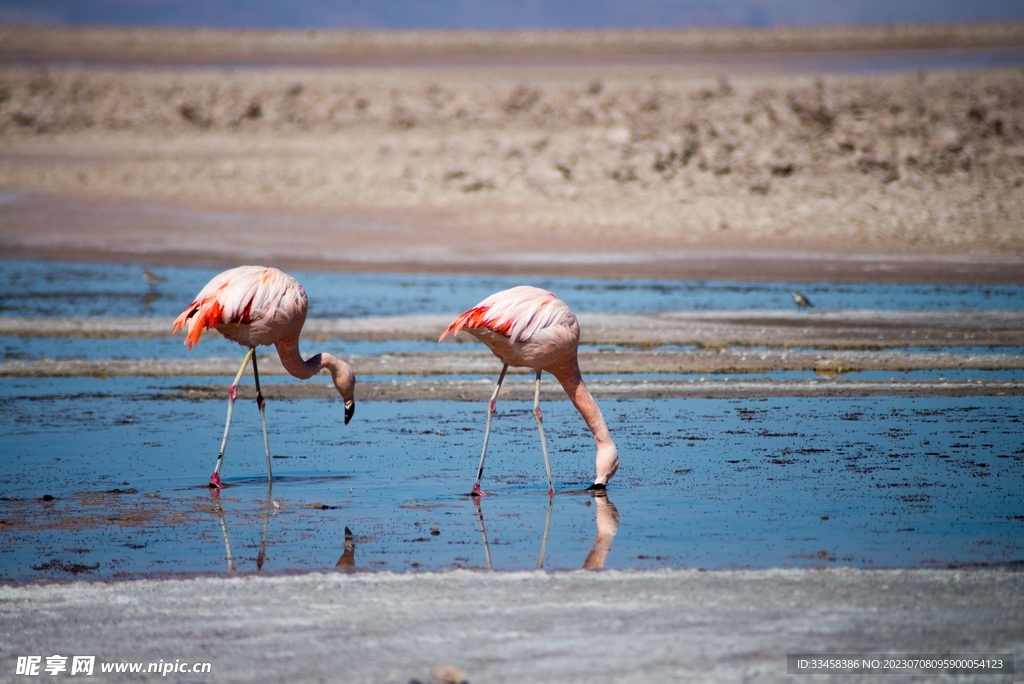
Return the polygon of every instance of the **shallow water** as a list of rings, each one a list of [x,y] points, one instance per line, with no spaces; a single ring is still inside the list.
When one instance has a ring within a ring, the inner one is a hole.
[[[531,284],[554,292],[578,312],[632,313],[681,310],[794,309],[791,294],[796,288],[808,296],[818,310],[851,309],[909,310],[982,309],[1024,310],[1024,286],[992,285],[865,283],[765,283],[621,280],[601,279],[396,274],[361,274],[292,271],[308,293],[310,318],[366,317],[453,313],[465,310],[495,291],[521,284]],[[141,278],[142,265],[87,264],[0,259],[0,316],[82,316],[159,317],[176,316],[220,269],[165,267],[150,269],[167,280],[155,286],[146,285]]]
[[[557,494],[549,505],[536,429],[527,402],[499,401],[479,508],[468,496],[483,434],[485,403],[456,401],[360,402],[352,424],[343,426],[340,400],[272,400],[267,406],[275,481],[268,500],[261,428],[252,401],[238,401],[224,468],[225,491],[215,498],[205,486],[220,444],[226,401],[170,399],[181,387],[230,383],[230,378],[169,377],[0,377],[0,580],[89,579],[252,571],[281,572],[334,569],[419,571],[488,566],[504,570],[593,567],[630,568],[831,566],[932,567],[1024,564],[1024,405],[1019,397],[874,397],[600,400],[623,464],[605,498],[583,491],[593,476],[593,441],[577,413],[565,399],[543,404]],[[792,309],[791,290],[800,288],[821,309],[1021,309],[1024,298],[1018,286],[666,282],[531,278],[530,283],[553,290],[578,311],[641,312],[695,309]],[[175,316],[217,269],[153,268],[167,280],[153,287],[141,282],[141,265],[69,264],[0,259],[0,316]],[[325,318],[457,312],[520,278],[295,272],[310,296],[310,315]],[[241,347],[210,335],[190,354],[178,338],[136,339],[0,338],[0,354],[7,360],[241,358]],[[1022,380],[1022,370],[868,371],[841,376],[843,380]],[[332,341],[320,346],[346,355],[483,350],[478,344]],[[602,380],[812,380],[811,370],[766,373],[602,375]],[[921,349],[965,354],[1020,353],[1020,347]],[[494,375],[431,376],[433,380],[470,379],[491,385]],[[362,382],[408,381],[410,376],[365,375]],[[265,376],[265,384],[295,383],[291,377]]]
[[[499,402],[485,474],[481,519],[468,493],[479,455],[485,408],[479,401],[360,402],[353,422],[343,426],[341,401],[303,400],[270,402],[267,409],[275,479],[268,507],[261,430],[251,402],[238,401],[224,467],[226,489],[215,499],[204,486],[219,447],[225,402],[154,399],[175,379],[71,379],[3,379],[0,394],[5,467],[0,478],[0,578],[19,582],[42,578],[109,578],[227,571],[229,546],[238,571],[255,571],[266,525],[264,572],[334,568],[345,552],[345,527],[352,529],[354,550],[344,561],[359,570],[436,570],[458,567],[535,568],[542,547],[549,503],[536,430],[527,402]],[[605,568],[837,566],[912,568],[1024,562],[1024,427],[1019,397],[814,398],[602,401],[602,408],[618,444],[623,464],[604,499],[583,492],[593,475],[593,445],[585,426],[566,400],[543,405],[556,488],[543,562],[547,569],[577,568],[607,552]]]
[[[166,338],[124,338],[102,339],[78,338],[29,338],[0,336],[0,359],[14,360],[63,359],[103,360],[108,359],[179,359],[224,358],[236,359],[240,363],[245,351],[243,347],[216,334],[205,334],[199,346],[190,351],[184,344],[183,333],[172,337],[168,327]],[[480,351],[479,347],[467,344],[447,344],[442,347],[435,341],[396,340],[374,341],[333,340],[323,342],[303,341],[300,348],[306,356],[319,351],[329,351],[343,357],[410,353]],[[1005,350],[994,350],[1000,354]]]

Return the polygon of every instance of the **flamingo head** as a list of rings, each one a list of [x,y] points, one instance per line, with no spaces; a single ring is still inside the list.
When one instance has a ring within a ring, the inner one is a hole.
[[[320,355],[320,364],[329,370],[336,388],[343,399],[345,404],[344,423],[348,424],[354,414],[355,408],[354,393],[356,378],[352,368],[347,362],[325,353]]]
[[[591,488],[594,489],[604,489],[608,482],[618,469],[619,462],[616,445],[609,439],[597,445],[596,468],[597,475],[594,483]]]

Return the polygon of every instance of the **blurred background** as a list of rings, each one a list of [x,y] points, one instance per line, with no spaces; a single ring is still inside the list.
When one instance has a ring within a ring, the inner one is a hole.
[[[0,3],[0,23],[47,25],[194,26],[272,28],[491,29],[552,28],[740,27],[803,26],[850,24],[934,23],[1013,21],[1024,19],[1024,3],[1019,0],[930,0],[826,2],[815,0],[343,0],[304,0],[297,2],[269,0],[5,0]]]

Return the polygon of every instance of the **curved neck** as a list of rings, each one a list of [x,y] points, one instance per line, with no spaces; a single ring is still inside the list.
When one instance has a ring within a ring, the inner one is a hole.
[[[583,418],[591,431],[598,446],[613,445],[610,434],[600,409],[582,379],[577,359],[573,356],[565,365],[550,371],[560,383],[568,396]]]
[[[322,353],[318,354],[305,361],[301,357],[297,338],[282,340],[276,343],[276,348],[283,366],[290,375],[300,379],[307,379],[317,374],[325,365]]]
[[[327,353],[317,354],[304,361],[299,352],[298,337],[281,340],[275,344],[283,366],[288,373],[295,377],[302,379],[307,379],[315,375],[325,368],[329,370],[334,384],[339,393],[345,401],[346,411],[346,424],[351,415],[354,405],[354,393],[355,377],[351,367],[346,362]]]
[[[605,486],[618,469],[619,461],[616,447],[610,435],[602,414],[595,401],[582,380],[576,355],[572,354],[564,363],[549,370],[559,381],[566,393],[585,421],[593,434],[597,447],[595,462],[596,472],[595,485]]]

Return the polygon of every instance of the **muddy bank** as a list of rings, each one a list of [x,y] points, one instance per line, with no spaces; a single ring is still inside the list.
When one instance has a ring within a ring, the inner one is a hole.
[[[16,192],[1,198],[0,239],[8,256],[74,262],[232,267],[242,262],[271,263],[287,270],[365,273],[430,273],[450,275],[515,275],[522,278],[553,276],[591,278],[743,281],[1009,284],[1024,284],[1024,259],[1003,254],[994,256],[906,254],[910,247],[896,244],[888,254],[844,254],[848,245],[817,246],[749,239],[739,246],[723,244],[660,250],[651,242],[632,252],[628,245],[582,242],[551,232],[535,252],[530,245],[504,243],[500,225],[485,223],[495,230],[482,231],[470,224],[475,220],[470,211],[379,209],[266,209],[262,211],[158,205],[142,202],[99,201]],[[324,235],[337,237],[338,242],[323,243]]]
[[[586,384],[595,397],[602,399],[665,399],[669,398],[752,399],[771,397],[841,397],[886,396],[925,397],[1024,396],[1024,382],[991,380],[931,381],[883,380],[878,381],[846,380],[833,381],[813,380],[687,380],[665,379],[631,381],[594,379],[592,375]],[[471,381],[420,380],[416,381],[361,382],[356,393],[360,401],[390,401],[453,400],[485,403],[494,393],[494,377]],[[266,400],[284,400],[314,398],[335,399],[338,393],[331,384],[290,383],[263,387]],[[227,396],[227,386],[190,384],[152,396],[159,399],[222,400]],[[532,401],[536,393],[533,380],[505,380],[499,395],[500,400]],[[544,401],[565,400],[565,392],[553,381],[542,382],[541,397]],[[238,397],[255,399],[255,389],[239,389]]]
[[[669,345],[722,349],[734,346],[769,346],[829,349],[878,349],[908,347],[949,347],[1024,346],[1024,312],[999,310],[955,311],[878,311],[866,310],[793,312],[775,310],[769,311],[689,311],[637,314],[579,313],[582,345],[608,344],[647,348]],[[169,337],[172,320],[156,318],[31,318],[1,317],[0,335],[34,337],[129,338]],[[434,342],[455,314],[443,314],[334,320],[308,319],[302,333],[305,340],[418,340]],[[465,333],[459,340],[470,339]]]
[[[717,351],[582,351],[579,356],[581,368],[588,374],[743,374],[788,371],[812,371],[822,377],[837,377],[849,373],[871,371],[911,372],[925,370],[974,370],[991,371],[1024,369],[1024,357],[1010,354],[975,354],[848,351],[798,351],[721,349]],[[230,376],[237,372],[238,360],[230,358],[198,358],[194,359],[95,360],[49,359],[30,361],[9,360],[0,362],[0,377],[93,377]],[[345,356],[358,375],[428,376],[477,374],[494,375],[501,365],[490,352],[407,353],[372,356]],[[262,375],[287,375],[277,357],[269,350],[258,358]],[[509,375],[533,375],[528,369],[509,368]]]
[[[0,26],[0,61],[99,61],[112,63],[175,64],[232,63],[283,64],[378,64],[467,63],[498,60],[515,63],[529,63],[540,59],[560,61],[628,60],[636,55],[671,57],[711,53],[754,53],[973,48],[1021,45],[1024,41],[1024,23],[1005,22],[982,24],[798,27],[760,29],[567,30],[472,31],[420,31],[330,30],[300,31],[123,28],[117,27],[62,27]]]
[[[881,256],[878,277],[911,279],[955,269],[946,264],[901,267],[891,256],[1019,259],[1024,255],[1024,114],[1024,77],[1019,69],[875,75],[784,76],[729,69],[709,77],[668,65],[582,65],[534,67],[190,70],[0,67],[0,187],[8,191],[0,221],[0,245],[8,254],[111,256],[178,263],[280,260],[320,268],[526,272],[589,271],[590,275],[649,274],[655,262],[658,277],[785,277],[788,269],[822,279],[872,277],[816,260],[816,254]],[[804,256],[777,264],[746,259],[696,266],[706,253],[757,254],[770,251]],[[996,278],[1011,279],[1018,264],[1004,264]]]

